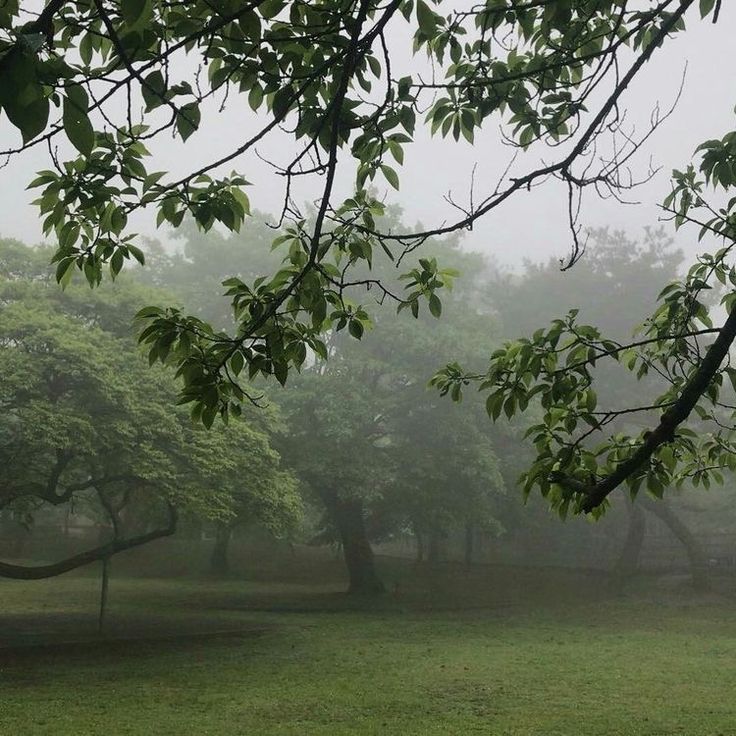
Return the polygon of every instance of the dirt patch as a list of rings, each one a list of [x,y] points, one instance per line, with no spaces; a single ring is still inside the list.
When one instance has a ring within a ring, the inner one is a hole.
[[[232,641],[259,638],[274,628],[267,626],[194,632],[192,631],[171,633],[130,631],[122,635],[108,634],[50,640],[48,634],[34,639],[31,635],[25,635],[24,640],[0,645],[0,669],[41,659],[47,662],[58,660],[88,659],[97,657],[116,658],[155,656],[173,649],[179,650],[204,644],[211,645],[220,642],[224,644]]]

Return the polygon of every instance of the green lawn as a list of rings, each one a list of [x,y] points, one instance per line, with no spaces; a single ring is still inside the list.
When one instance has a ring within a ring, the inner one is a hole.
[[[615,735],[708,736],[736,734],[736,623],[731,602],[722,597],[696,602],[685,593],[641,600],[593,596],[587,588],[554,604],[545,601],[553,580],[512,575],[507,578],[517,583],[516,595],[502,595],[498,589],[467,611],[456,594],[426,598],[406,591],[361,611],[335,592],[336,584],[317,588],[280,583],[143,580],[114,580],[107,640],[93,634],[96,580],[83,576],[38,583],[0,582],[2,633],[0,655],[0,735],[105,735],[366,734]],[[60,637],[70,643],[39,646]]]

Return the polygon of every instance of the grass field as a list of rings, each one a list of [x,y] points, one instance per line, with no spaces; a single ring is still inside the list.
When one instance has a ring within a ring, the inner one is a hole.
[[[469,576],[453,570],[433,586],[413,576],[408,568],[397,572],[392,594],[374,605],[352,601],[339,594],[339,580],[319,586],[311,583],[142,579],[114,579],[108,629],[104,639],[94,633],[97,581],[91,577],[68,577],[37,583],[0,582],[0,735],[161,735],[464,734],[559,736],[711,736],[736,734],[736,603],[722,596],[695,601],[686,590],[626,598],[608,596],[593,580],[550,573],[478,570]]]

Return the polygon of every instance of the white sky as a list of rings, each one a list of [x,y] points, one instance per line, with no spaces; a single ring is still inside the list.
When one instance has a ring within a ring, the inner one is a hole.
[[[687,61],[684,90],[677,109],[648,142],[644,153],[631,163],[635,174],[645,174],[650,159],[663,170],[650,182],[629,194],[642,204],[625,206],[613,200],[602,201],[591,191],[584,200],[580,223],[594,227],[606,225],[636,234],[646,225],[656,224],[660,214],[657,205],[667,193],[671,168],[686,166],[697,144],[710,137],[720,137],[735,126],[736,80],[732,47],[736,10],[733,3],[724,3],[718,25],[696,20],[697,8],[690,15],[689,30],[660,50],[635,81],[624,100],[628,118],[642,132],[656,103],[667,109],[676,96]],[[497,128],[489,126],[476,137],[475,145],[428,137],[424,130],[418,134],[416,143],[408,148],[399,194],[389,190],[389,201],[399,203],[405,210],[407,222],[432,226],[458,216],[441,197],[450,190],[459,202],[467,201],[471,171],[476,164],[476,201],[494,185],[513,153],[501,143]],[[566,256],[570,243],[565,202],[566,190],[557,181],[529,193],[519,193],[463,237],[467,247],[494,255],[502,263],[517,265],[525,258],[536,260]],[[183,146],[164,136],[158,141],[151,170],[167,168],[182,174],[193,164],[234,147],[259,123],[249,108],[237,101],[225,114],[211,109],[200,130]],[[24,190],[36,170],[48,167],[47,151],[38,148],[9,163],[0,173],[0,234],[32,242],[40,241],[40,226],[37,212],[30,204],[34,194]],[[258,158],[250,157],[237,166],[255,184],[248,191],[253,206],[259,210],[277,212],[282,202],[281,183]],[[155,230],[154,213],[135,222],[136,231],[165,239],[167,233]],[[690,255],[703,248],[695,243],[696,232],[684,230],[677,237],[677,244]],[[288,145],[282,137],[258,149],[264,156],[278,158]],[[17,137],[4,116],[0,120],[0,148],[7,148]],[[517,158],[515,172],[523,173],[533,168],[539,153]],[[318,194],[320,182],[313,179],[309,188],[298,193],[305,200]],[[346,191],[351,172],[342,172],[340,189]],[[422,64],[405,56],[403,64]],[[556,156],[555,151],[546,151],[549,160]],[[401,50],[396,61],[403,63]]]

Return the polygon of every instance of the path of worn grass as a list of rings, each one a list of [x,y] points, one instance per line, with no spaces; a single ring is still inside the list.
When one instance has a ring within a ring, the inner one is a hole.
[[[3,615],[18,629],[24,619],[48,639],[61,611],[88,640],[71,646],[6,648],[0,651],[0,735],[50,734],[57,736],[139,735],[384,734],[466,734],[558,736],[651,736],[736,734],[736,623],[729,602],[698,604],[670,597],[668,604],[611,600],[595,603],[533,604],[524,601],[466,612],[449,610],[424,611],[392,604],[370,611],[339,610],[339,599],[327,589],[315,592],[280,584],[271,591],[279,605],[269,607],[266,587],[257,584],[144,581],[116,581],[112,634],[128,633],[140,625],[150,640],[120,643],[96,642],[89,629],[94,619],[94,581],[83,578],[64,578],[43,584],[1,583]],[[303,612],[321,598],[333,612]],[[281,612],[288,597],[298,602],[293,613]]]

